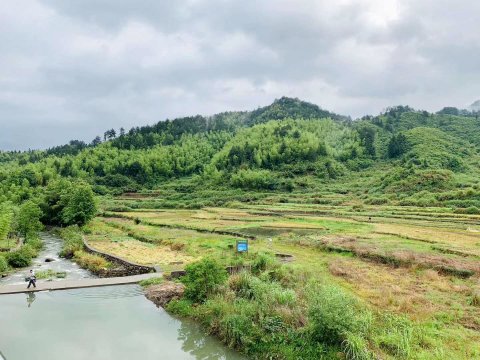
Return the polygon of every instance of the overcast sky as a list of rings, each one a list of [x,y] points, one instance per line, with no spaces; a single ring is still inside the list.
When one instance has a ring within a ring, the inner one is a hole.
[[[378,113],[388,106],[399,104],[435,111],[445,106],[466,107],[480,96],[480,2],[471,0],[269,0],[171,0],[18,0],[0,2],[0,149],[21,149],[50,147],[75,139],[89,141],[109,128],[128,128],[180,116],[199,114],[207,115],[228,110],[248,110],[263,106],[284,95],[304,99],[332,111],[354,117]]]

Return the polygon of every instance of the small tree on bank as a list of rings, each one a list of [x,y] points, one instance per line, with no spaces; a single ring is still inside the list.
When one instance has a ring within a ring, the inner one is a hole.
[[[228,277],[228,275],[224,267],[214,260],[212,259],[206,258],[198,262],[186,266],[186,275],[181,279],[182,283],[186,285],[185,292],[185,297],[190,300],[197,303],[203,303],[212,292],[220,285],[224,284]]]

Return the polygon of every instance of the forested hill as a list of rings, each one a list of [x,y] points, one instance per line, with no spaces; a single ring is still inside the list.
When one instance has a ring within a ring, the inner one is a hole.
[[[186,134],[195,134],[219,131],[235,132],[238,128],[247,127],[273,120],[281,120],[289,118],[302,119],[313,119],[330,118],[338,120],[349,120],[349,118],[322,109],[316,105],[301,101],[297,99],[282,97],[270,105],[250,112],[226,112],[207,117],[199,115],[175,119],[171,120],[161,121],[152,126],[148,126],[133,128],[126,133],[121,129],[118,137],[116,137],[116,133],[114,129],[107,131],[104,135],[104,139],[113,138],[112,145],[120,149],[145,148],[152,147],[158,145],[170,145],[182,136]]]
[[[108,130],[89,144],[78,141],[43,151],[0,153],[0,201],[18,203],[41,196],[41,189],[63,178],[90,184],[97,194],[103,194],[166,188],[192,193],[209,190],[257,193],[253,199],[268,192],[318,194],[328,191],[347,192],[364,202],[428,206],[447,204],[473,212],[480,206],[479,166],[480,124],[476,113],[446,108],[434,114],[404,106],[394,107],[377,116],[367,116],[353,122],[350,118],[326,111],[315,105],[298,100],[284,97],[265,107],[249,112],[226,112],[208,117],[196,116],[158,122],[154,125],[130,129]]]

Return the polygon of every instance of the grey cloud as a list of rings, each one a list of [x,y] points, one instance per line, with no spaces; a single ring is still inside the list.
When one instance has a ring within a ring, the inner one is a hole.
[[[243,110],[265,105],[282,95],[299,97],[336,112],[358,116],[368,113],[377,113],[387,106],[402,103],[434,111],[446,105],[462,106],[480,97],[478,64],[480,59],[478,13],[480,5],[466,0],[453,3],[446,0],[348,0],[340,2],[306,0],[250,1],[203,0],[171,1],[94,0],[72,1],[48,0],[25,0],[24,4],[6,2],[0,6],[0,91],[0,149],[46,147],[63,143],[73,138],[90,140],[108,128],[130,127],[178,116],[238,109]]]

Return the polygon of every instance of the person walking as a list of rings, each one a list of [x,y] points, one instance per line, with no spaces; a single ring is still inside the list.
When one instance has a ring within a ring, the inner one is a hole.
[[[30,287],[32,284],[35,289],[36,287],[36,277],[34,272],[32,268],[30,271],[29,278],[29,282],[27,288],[27,289],[30,288]]]

